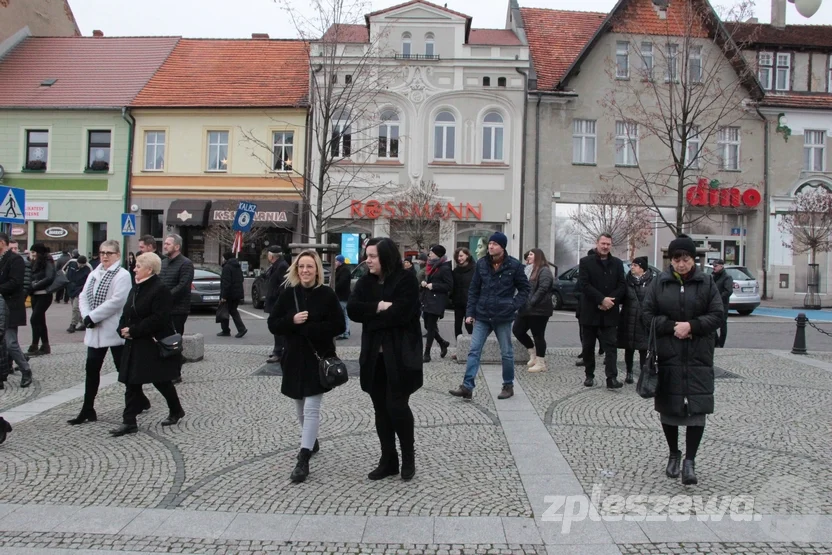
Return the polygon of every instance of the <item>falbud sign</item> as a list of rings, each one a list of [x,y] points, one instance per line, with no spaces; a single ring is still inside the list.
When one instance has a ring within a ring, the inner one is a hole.
[[[47,221],[49,218],[49,202],[28,202],[25,208],[26,211],[25,216],[26,221]]]

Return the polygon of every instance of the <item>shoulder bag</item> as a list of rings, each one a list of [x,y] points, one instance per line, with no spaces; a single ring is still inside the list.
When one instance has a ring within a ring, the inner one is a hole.
[[[651,322],[651,326],[649,335],[647,356],[639,377],[636,388],[637,393],[644,399],[656,397],[658,386],[658,373],[657,350],[656,327],[656,318],[654,317]]]
[[[63,269],[55,270],[55,275],[53,281],[46,289],[46,293],[55,293],[60,290],[64,288],[69,282],[68,278],[66,274]]]
[[[325,389],[330,390],[347,382],[348,378],[347,367],[341,359],[335,356],[324,358],[320,357],[311,341],[305,335],[305,338],[318,362],[318,369],[320,385]],[[297,294],[297,289],[293,287],[293,292],[296,308],[296,313],[300,312]]]

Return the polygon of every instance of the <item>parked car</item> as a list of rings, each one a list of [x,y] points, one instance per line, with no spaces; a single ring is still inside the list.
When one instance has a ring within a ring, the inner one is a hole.
[[[578,280],[579,266],[576,265],[558,276],[555,283],[552,298],[553,307],[557,310],[566,309],[573,309],[577,308],[579,300],[578,289]],[[629,261],[623,261],[625,274],[629,272],[631,264]],[[650,270],[656,275],[660,274],[660,270],[653,266],[649,266]]]
[[[194,279],[191,286],[191,308],[215,308],[219,306],[221,286],[221,274],[203,267],[197,267],[194,271]]]
[[[252,307],[258,309],[264,309],[267,287],[265,275],[265,269],[253,281],[251,288]],[[324,275],[324,284],[330,284],[330,268],[325,264],[323,273]]]
[[[734,281],[733,288],[733,292],[729,300],[729,310],[735,310],[741,315],[745,316],[749,315],[761,304],[760,289],[759,284],[746,267],[733,265],[729,266],[727,265],[723,268]],[[705,266],[704,271],[709,274],[713,273],[713,266]]]

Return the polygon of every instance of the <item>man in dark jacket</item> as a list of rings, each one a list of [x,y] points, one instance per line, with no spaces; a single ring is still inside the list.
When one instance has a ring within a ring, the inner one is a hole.
[[[488,255],[478,260],[470,287],[467,307],[466,322],[474,326],[463,384],[458,389],[449,391],[451,395],[470,401],[475,384],[474,380],[479,369],[482,350],[488,336],[493,331],[496,336],[501,349],[503,380],[503,388],[497,399],[506,399],[513,396],[514,366],[514,355],[512,341],[512,326],[518,310],[525,306],[530,290],[530,286],[522,265],[519,260],[507,255],[507,236],[500,232],[496,232],[488,240]]]
[[[9,249],[10,240],[8,235],[0,232],[0,291],[6,303],[8,312],[6,319],[5,343],[8,351],[14,361],[21,370],[22,377],[20,387],[25,388],[30,386],[32,382],[32,374],[30,366],[21,349],[18,340],[18,327],[26,325],[25,290],[24,292],[25,264],[23,258]]]
[[[264,307],[265,312],[271,313],[284,287],[283,286],[289,266],[280,247],[276,245],[269,247],[268,258],[271,265],[266,272],[266,278],[265,282],[267,286]],[[274,348],[266,362],[273,363],[279,362],[283,350],[284,344],[283,336],[279,335],[274,335]]]
[[[344,333],[336,337],[336,339],[346,339],[350,338],[349,319],[346,312],[346,307],[351,291],[351,273],[349,268],[345,264],[345,257],[339,254],[335,259],[335,264],[336,268],[335,275],[335,284],[334,289],[344,314],[346,328]]]
[[[591,388],[594,384],[595,364],[594,346],[598,337],[605,352],[606,387],[613,390],[624,386],[617,378],[617,351],[616,344],[619,307],[626,293],[626,283],[622,260],[611,255],[612,237],[605,233],[598,238],[595,255],[582,258],[579,267],[579,286],[581,291],[579,323],[582,327],[582,346],[586,377],[584,385]]]
[[[216,335],[221,336],[231,336],[229,319],[233,318],[235,326],[237,330],[236,338],[241,338],[247,333],[247,329],[239,313],[238,307],[240,302],[244,299],[244,278],[241,266],[239,262],[232,252],[227,252],[223,254],[224,262],[221,277],[221,281],[220,304],[227,304],[228,312],[228,316],[220,321],[221,327],[221,332]]]
[[[713,262],[713,272],[712,276],[719,291],[724,308],[724,317],[719,329],[719,333],[717,337],[716,347],[724,348],[727,335],[727,325],[730,297],[733,292],[733,278],[725,271],[724,264],[724,260],[718,259]]]
[[[166,256],[162,261],[160,278],[172,293],[173,306],[171,312],[171,318],[177,333],[184,334],[184,327],[190,311],[190,303],[191,287],[194,277],[194,267],[192,262],[181,253],[182,239],[180,235],[172,234],[166,237],[163,244],[163,250]]]
[[[60,270],[66,270],[66,265],[72,258],[68,251],[64,250],[55,263],[55,268],[56,272]],[[69,302],[68,290],[67,289],[68,285],[58,290],[55,295],[55,302],[58,303],[64,300],[65,304]]]
[[[18,242],[14,240],[9,243],[9,249],[16,254],[20,255],[23,259],[25,265],[25,269],[23,285],[23,291],[27,292],[31,289],[32,279],[31,262],[28,250],[20,253]]]

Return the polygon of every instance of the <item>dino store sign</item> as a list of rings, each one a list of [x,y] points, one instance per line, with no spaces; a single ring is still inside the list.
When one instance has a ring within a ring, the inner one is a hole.
[[[350,207],[350,214],[352,218],[358,218],[377,219],[383,217],[389,219],[449,219],[466,220],[475,219],[481,221],[483,212],[482,203],[473,204],[469,203],[436,202],[432,204],[428,203],[421,205],[415,202],[370,200],[366,201],[352,200]]]

